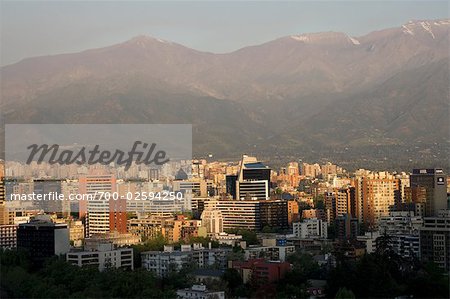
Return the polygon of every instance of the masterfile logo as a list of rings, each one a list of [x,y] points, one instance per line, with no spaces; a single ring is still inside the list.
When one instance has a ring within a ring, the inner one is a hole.
[[[124,171],[128,171],[132,165],[136,165],[160,167],[173,160],[192,160],[192,130],[191,125],[125,125],[115,124],[111,125],[101,124],[97,125],[59,124],[8,124],[6,126],[5,151],[6,161],[20,163],[26,165],[37,165],[46,164],[50,166],[59,165],[91,166],[96,164],[123,167]]]
[[[100,150],[100,145],[94,145],[92,149],[83,145],[79,151],[69,150],[60,150],[60,146],[57,144],[50,145],[46,144],[39,145],[35,143],[27,147],[31,152],[25,164],[31,164],[37,158],[37,163],[40,164],[45,160],[51,165],[55,164],[66,165],[74,164],[81,165],[86,164],[90,165],[97,164],[107,165],[114,163],[120,166],[125,164],[125,171],[129,169],[132,163],[149,165],[154,164],[159,166],[169,161],[164,150],[156,150],[157,144],[155,143],[150,144],[146,142],[139,141],[135,141],[130,151],[127,152],[117,149],[113,151],[105,150]]]

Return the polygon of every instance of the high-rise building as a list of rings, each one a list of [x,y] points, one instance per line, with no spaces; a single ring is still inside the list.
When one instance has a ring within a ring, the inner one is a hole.
[[[255,199],[259,200],[264,199],[264,200],[269,198],[270,181],[270,177],[271,169],[266,166],[262,163],[257,161],[255,157],[251,157],[244,155],[241,162],[241,166],[236,184],[236,197],[241,200],[246,199]]]
[[[32,260],[37,263],[42,263],[44,259],[55,255],[66,254],[69,250],[70,243],[69,242],[69,232],[66,224],[54,223],[50,221],[50,218],[43,216],[37,217],[28,223],[19,224],[17,231],[17,247],[30,251]]]
[[[289,227],[288,220],[288,202],[284,200],[259,200],[260,208],[260,229],[267,227],[271,228],[286,229]]]
[[[447,209],[447,181],[446,176],[442,169],[413,169],[413,172],[410,176],[410,184],[411,188],[417,187],[421,187],[425,188],[426,192],[426,200],[424,204],[424,216],[427,217],[437,216],[439,211]]]
[[[436,217],[425,217],[423,226],[420,230],[420,252],[422,261],[428,262],[433,262],[441,268],[450,271],[450,210],[441,210]]]
[[[341,240],[345,240],[356,239],[359,233],[359,228],[358,219],[352,217],[348,214],[343,214],[345,215],[338,216],[335,221],[336,231],[336,235],[337,239]]]
[[[238,176],[236,175],[227,175],[226,178],[226,193],[232,196],[233,199],[236,199],[236,184]]]
[[[260,208],[259,201],[255,200],[219,200],[216,206],[221,212],[223,216],[223,226],[224,230],[232,229],[236,228],[239,229],[260,230]]]
[[[114,176],[110,175],[91,175],[80,178],[80,193],[90,195],[93,197],[87,202],[86,225],[86,237],[91,237],[96,234],[106,234],[110,232],[116,231],[120,233],[127,233],[126,199],[121,197],[114,199],[113,195],[116,191],[116,180]],[[82,210],[80,207],[80,215],[82,215]]]
[[[404,192],[405,199],[400,209],[398,210],[407,211],[414,211],[415,215],[424,217],[425,212],[425,206],[427,199],[427,191],[425,187],[421,186],[416,186],[412,187],[405,187]]]
[[[353,218],[357,216],[357,202],[355,192],[355,187],[347,187],[343,188],[335,189],[332,195],[328,194],[326,200],[330,199],[331,203],[327,202],[328,205],[327,208],[335,210],[331,214],[335,217],[346,214],[350,214]]]
[[[362,216],[362,220],[367,229],[375,229],[377,226],[380,218],[389,215],[389,213],[395,210],[395,205],[400,195],[399,184],[399,180],[392,175],[386,172],[380,172],[376,173],[372,173],[363,177],[362,176],[361,190]]]

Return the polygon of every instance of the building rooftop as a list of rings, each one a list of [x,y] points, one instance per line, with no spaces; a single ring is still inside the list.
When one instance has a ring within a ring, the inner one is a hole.
[[[264,169],[268,168],[267,166],[260,162],[256,162],[254,163],[245,163],[244,166],[246,169]]]
[[[218,277],[222,277],[225,272],[224,270],[212,269],[195,269],[192,274],[195,276],[203,276]]]

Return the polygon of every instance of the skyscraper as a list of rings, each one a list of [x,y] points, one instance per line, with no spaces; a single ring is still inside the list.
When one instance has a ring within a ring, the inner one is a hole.
[[[236,184],[236,195],[237,199],[269,199],[270,177],[271,169],[266,166],[262,163],[257,161],[255,157],[244,155],[241,162],[241,167],[238,176]]]
[[[424,187],[425,189],[425,195],[426,199],[424,205],[424,216],[427,217],[437,216],[439,210],[443,210],[447,209],[447,183],[446,176],[442,169],[413,169],[413,172],[410,176],[410,184],[411,188]]]
[[[372,173],[366,176],[362,177],[361,192],[362,190],[362,213],[364,225],[370,229],[376,227],[380,218],[389,215],[389,213],[395,210],[395,205],[400,195],[399,184],[399,180],[392,175],[386,172],[380,172],[376,173]]]
[[[106,234],[113,231],[124,233],[127,231],[126,212],[126,199],[121,198],[113,199],[112,195],[116,190],[116,178],[111,175],[91,175],[80,178],[80,193],[87,194],[92,196],[86,205],[86,237],[91,237],[95,234]],[[82,215],[82,210],[80,206],[80,215]],[[102,191],[104,195],[101,197]]]

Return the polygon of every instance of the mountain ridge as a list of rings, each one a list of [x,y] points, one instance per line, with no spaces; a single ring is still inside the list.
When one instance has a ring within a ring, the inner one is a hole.
[[[413,163],[424,161],[437,164],[447,155],[448,131],[441,127],[437,130],[427,125],[438,118],[445,125],[449,120],[442,120],[445,102],[449,100],[448,88],[443,87],[448,76],[449,20],[418,20],[399,27],[376,31],[356,37],[337,32],[289,35],[255,46],[245,47],[229,53],[220,54],[198,51],[173,42],[145,36],[138,36],[116,45],[74,53],[32,58],[1,68],[2,100],[1,109],[6,123],[34,122],[38,123],[91,122],[122,123],[194,123],[194,152],[198,157],[212,151],[217,157],[228,157],[251,151],[273,157],[291,157],[297,155],[311,158],[315,156],[332,159],[363,161],[361,151],[368,152],[370,147],[402,147],[402,150],[387,149],[388,161],[401,157],[404,149],[430,142],[437,156],[412,153]],[[392,103],[412,109],[412,114],[401,114],[402,110]],[[342,151],[350,146],[350,154],[344,157]],[[420,113],[425,122],[417,120]],[[410,163],[409,157],[403,157],[406,163]]]

